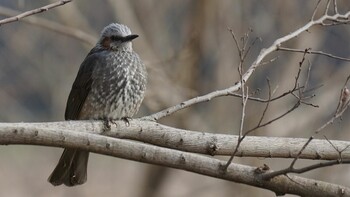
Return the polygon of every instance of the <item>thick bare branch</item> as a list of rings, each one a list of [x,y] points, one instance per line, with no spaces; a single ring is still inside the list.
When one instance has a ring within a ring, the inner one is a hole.
[[[73,148],[77,148],[101,154],[108,155],[141,162],[165,166],[184,170],[196,173],[236,182],[258,187],[271,190],[279,195],[284,194],[294,194],[302,196],[309,196],[317,194],[319,196],[335,196],[341,194],[346,195],[350,195],[350,188],[296,176],[281,176],[275,177],[267,181],[262,179],[261,174],[256,171],[256,168],[244,165],[236,164],[230,164],[225,172],[221,168],[227,162],[220,160],[196,154],[169,149],[137,142],[124,140],[88,133],[78,132],[65,129],[60,130],[50,126],[50,124],[56,124],[56,126],[73,125],[73,122],[61,122],[59,123],[41,123],[42,128],[28,127],[18,126],[22,123],[16,123],[17,125],[1,123],[0,144],[26,144],[50,146]],[[101,122],[86,122],[78,122],[82,126],[74,128],[89,128],[101,132],[103,127]],[[140,132],[143,133],[142,127],[138,127]],[[156,123],[148,123],[156,126]],[[124,124],[121,121],[117,124]],[[41,124],[31,124],[38,126]],[[127,128],[132,127],[133,123]]]
[[[179,129],[148,121],[131,120],[129,126],[126,126],[124,122],[118,120],[116,125],[112,124],[110,131],[104,131],[103,134],[111,137],[134,140],[168,148],[203,154],[214,155],[231,155],[236,145],[238,136],[213,133],[209,133],[185,130]],[[237,152],[236,156],[243,157],[257,157],[280,158],[294,158],[299,152],[308,139],[300,138],[257,137],[253,136],[247,136]],[[47,129],[56,131],[67,130],[79,132],[86,132],[94,134],[101,134],[103,127],[102,122],[96,121],[66,121],[62,122],[38,123],[0,123],[0,133],[5,129],[11,128],[19,130],[43,130]],[[305,149],[300,156],[301,159],[335,160],[339,158],[339,153],[325,140],[314,139]],[[332,144],[341,150],[349,146],[350,142],[344,141],[332,141]],[[350,150],[346,149],[342,154],[342,159],[350,159]]]

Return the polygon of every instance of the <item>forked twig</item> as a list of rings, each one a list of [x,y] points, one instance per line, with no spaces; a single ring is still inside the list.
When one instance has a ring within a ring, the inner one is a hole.
[[[245,86],[245,82],[243,78],[243,63],[246,57],[249,52],[252,45],[254,45],[255,41],[253,42],[251,46],[250,45],[248,49],[245,53],[245,49],[247,46],[247,41],[249,37],[249,33],[245,34],[242,39],[243,43],[243,47],[240,47],[237,41],[237,39],[232,29],[230,31],[235,42],[237,48],[239,52],[239,56],[240,60],[238,68],[238,72],[240,77],[240,81],[242,94],[242,110],[240,124],[239,135],[237,140],[238,140],[237,144],[240,144],[243,139],[244,139],[243,132],[245,116],[245,112],[246,106],[249,96],[249,91],[248,86],[246,89]],[[231,163],[238,149],[239,145],[238,145],[234,151],[224,167],[224,171],[226,171],[228,167]]]
[[[295,169],[294,166],[296,162],[299,158],[302,153],[305,149],[311,142],[314,138],[314,136],[311,136],[303,146],[300,150],[296,157],[293,160],[289,167],[278,171],[276,171],[269,173],[263,174],[263,178],[267,180],[277,176],[289,173],[301,173],[323,167],[340,164],[346,163],[350,163],[350,160],[343,160],[341,156],[341,152],[342,152],[348,148],[347,146],[344,150],[340,151],[326,138],[327,140],[334,148],[339,154],[339,159],[334,161],[330,161],[316,164],[304,167],[299,169]],[[338,103],[334,116],[328,121],[320,127],[319,128],[315,130],[314,134],[316,135],[318,134],[331,124],[337,119],[342,116],[342,114],[346,111],[349,106],[350,100],[350,92],[348,88],[346,86],[350,79],[350,74],[347,78],[345,83],[341,91]]]

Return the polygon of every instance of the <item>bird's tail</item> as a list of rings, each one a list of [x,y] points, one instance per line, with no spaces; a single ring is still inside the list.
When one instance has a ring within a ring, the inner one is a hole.
[[[87,166],[88,162],[89,152],[85,151],[80,151],[76,149],[64,149],[64,151],[56,167],[49,177],[48,180],[52,185],[57,186],[63,184],[67,186],[73,186],[82,184],[86,182],[87,178]]]

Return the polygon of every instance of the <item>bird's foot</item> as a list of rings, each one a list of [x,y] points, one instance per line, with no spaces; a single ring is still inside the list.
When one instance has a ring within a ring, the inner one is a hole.
[[[123,121],[124,121],[127,127],[130,126],[130,122],[128,122],[132,119],[129,117],[124,117],[120,119]]]
[[[108,119],[107,118],[103,120],[103,124],[104,128],[103,127],[103,132],[106,132],[111,130],[111,124],[113,124],[117,127],[118,126],[117,121],[118,120]],[[126,126],[130,126],[130,122],[131,118],[129,117],[124,117],[119,120],[122,120],[124,123],[125,121]]]
[[[111,123],[110,125],[111,121],[110,120],[106,118],[106,119],[103,120],[103,132],[106,132],[111,130]]]

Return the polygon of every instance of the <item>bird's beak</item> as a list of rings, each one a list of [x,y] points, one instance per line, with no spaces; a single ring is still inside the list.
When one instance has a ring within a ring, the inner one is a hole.
[[[129,35],[125,37],[124,36],[124,41],[125,41],[128,42],[126,41],[131,41],[136,38],[140,36],[136,34],[131,34],[133,35]]]

